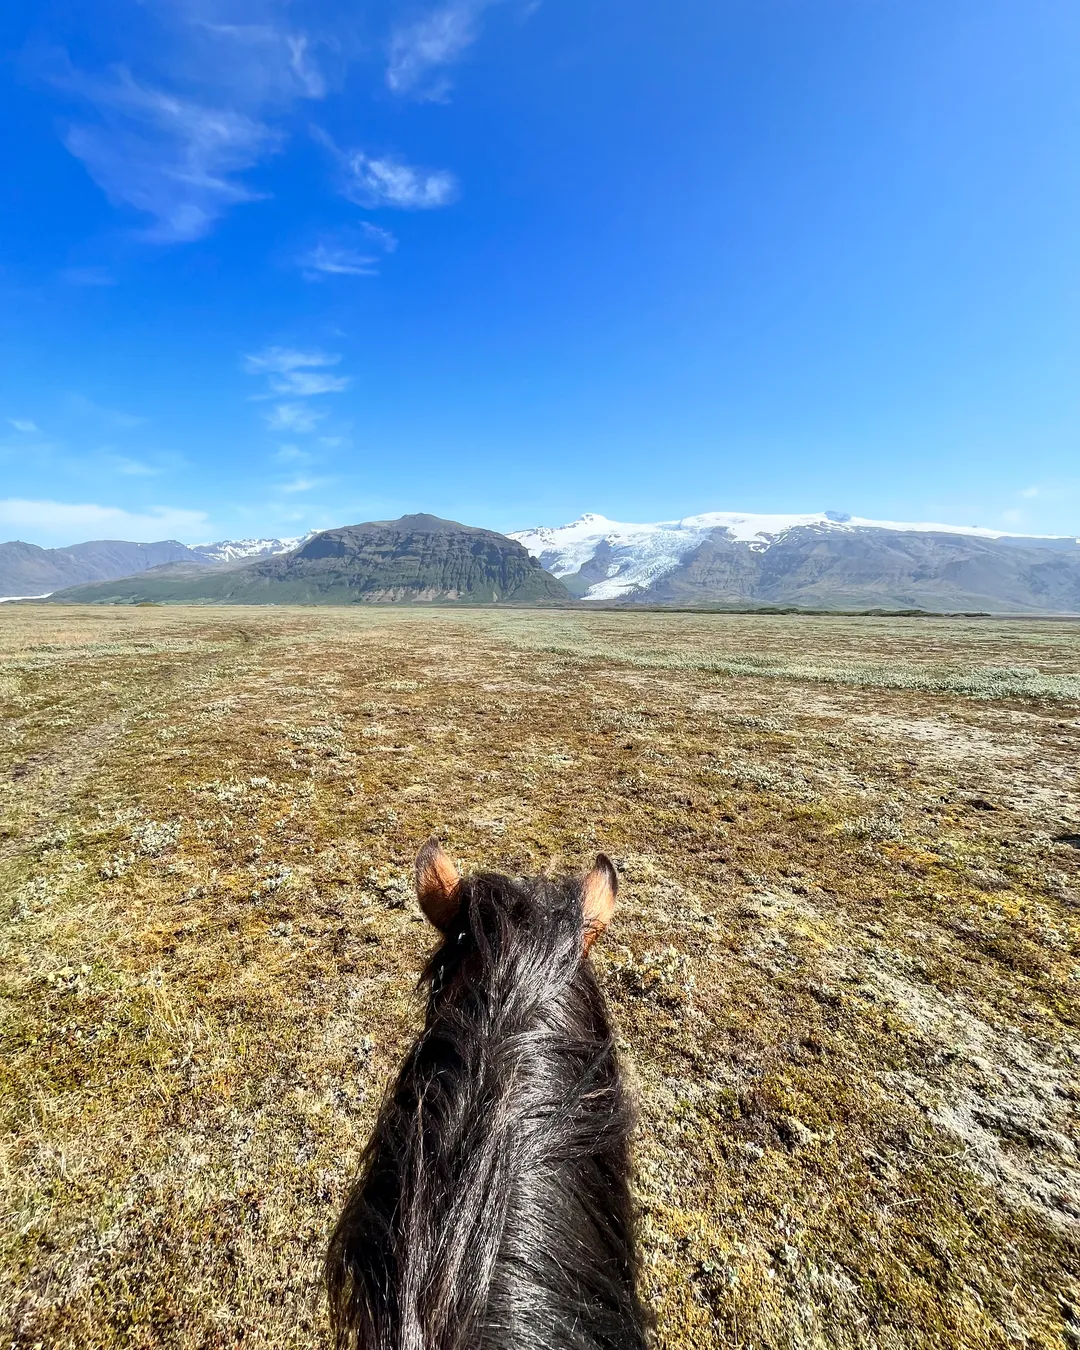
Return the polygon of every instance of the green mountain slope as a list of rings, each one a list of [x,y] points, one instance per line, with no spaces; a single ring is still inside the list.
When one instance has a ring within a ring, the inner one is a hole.
[[[522,545],[499,534],[426,515],[411,515],[395,521],[374,522],[325,531],[291,553],[224,570],[168,566],[117,581],[73,587],[53,594],[49,602],[104,604],[157,602],[179,604],[329,604],[420,602],[449,603],[550,603],[570,600],[564,585],[533,560]]]

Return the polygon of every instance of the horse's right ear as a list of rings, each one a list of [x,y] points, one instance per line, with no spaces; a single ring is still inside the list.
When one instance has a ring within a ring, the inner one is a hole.
[[[594,942],[607,929],[612,917],[618,885],[618,875],[607,855],[599,854],[594,866],[582,882],[582,896],[585,932],[583,949],[586,956]]]
[[[416,889],[420,905],[427,919],[442,932],[446,930],[456,915],[459,905],[458,888],[461,879],[458,870],[443,850],[437,837],[432,835],[420,850],[416,860]]]

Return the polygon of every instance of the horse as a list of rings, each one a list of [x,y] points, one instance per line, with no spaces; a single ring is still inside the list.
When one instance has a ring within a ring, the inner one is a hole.
[[[587,953],[612,918],[618,881],[614,867],[603,854],[583,879],[515,879],[486,871],[463,878],[433,836],[416,859],[416,889],[421,909],[443,938],[420,978],[427,991],[426,1022],[381,1106],[374,1132],[327,1249],[326,1280],[335,1346],[345,1350],[645,1350],[646,1318],[636,1290],[637,1261],[629,1180],[632,1104],[623,1086],[608,1012]]]

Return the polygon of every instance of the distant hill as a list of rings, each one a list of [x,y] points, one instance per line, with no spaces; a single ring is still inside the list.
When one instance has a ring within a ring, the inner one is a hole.
[[[722,605],[790,605],[804,608],[970,610],[1080,614],[1080,539],[1014,535],[973,527],[871,521],[832,513],[774,516],[720,512],[649,524],[624,524],[591,514],[563,527],[542,527],[512,534],[579,599],[621,604]]]
[[[21,541],[0,542],[0,596],[35,595],[82,583],[130,575],[163,563],[192,557],[191,550],[175,540],[147,543],[107,540],[97,540],[62,548],[46,549]]]
[[[372,522],[320,532],[291,553],[245,563],[241,560],[210,569],[189,558],[118,580],[69,588],[51,595],[51,602],[100,604],[119,603],[343,604],[401,602],[474,603],[527,603],[568,601],[566,587],[537,563],[520,544],[499,534],[426,515],[410,515],[394,521]]]
[[[267,538],[232,540],[187,546],[174,540],[145,543],[110,540],[91,541],[61,548],[47,549],[20,541],[0,542],[0,597],[41,595],[80,584],[128,577],[173,562],[188,562],[198,567],[215,566],[282,554],[296,548],[313,535],[290,538]]]

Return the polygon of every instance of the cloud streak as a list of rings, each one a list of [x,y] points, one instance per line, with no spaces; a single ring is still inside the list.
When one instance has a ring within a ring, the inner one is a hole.
[[[275,394],[289,395],[297,397],[307,397],[323,394],[344,392],[352,381],[350,376],[335,376],[309,371],[292,371],[285,375],[271,379],[270,386]]]
[[[398,246],[398,238],[389,230],[365,221],[361,226],[361,232],[371,245],[380,249],[383,253],[388,254],[395,252]]]
[[[274,345],[266,348],[261,352],[245,355],[243,359],[244,370],[250,374],[273,374],[286,375],[305,368],[323,368],[340,364],[341,354],[327,353],[319,349],[305,350]]]
[[[52,537],[61,536],[79,541],[89,538],[119,538],[145,542],[186,536],[190,538],[208,519],[207,512],[162,506],[150,508],[148,512],[131,512],[121,508],[88,503],[64,503],[55,501],[9,498],[0,500],[0,528],[31,531]]]
[[[367,209],[390,208],[409,210],[437,209],[452,203],[459,195],[458,181],[453,174],[445,170],[431,170],[411,165],[387,155],[373,156],[361,150],[344,152],[341,158],[343,177],[342,193],[346,198]]]
[[[284,431],[302,434],[313,432],[320,421],[324,419],[326,414],[299,403],[283,402],[276,405],[263,414],[270,431]]]
[[[327,85],[314,59],[309,37],[275,23],[276,6],[264,0],[255,0],[255,12],[267,15],[265,21],[235,24],[218,21],[216,0],[179,0],[152,5],[168,28],[169,71],[138,77],[122,62],[90,75],[74,68],[65,54],[54,66],[51,83],[94,110],[94,117],[79,116],[65,127],[62,140],[114,205],[132,209],[151,218],[140,234],[144,240],[161,244],[181,244],[205,237],[229,208],[264,197],[243,182],[243,175],[282,147],[285,136],[271,121],[301,99],[323,98]],[[102,284],[72,276],[73,284]]]
[[[385,81],[394,93],[430,101],[443,101],[449,92],[450,82],[444,68],[458,61],[478,37],[481,17],[495,0],[451,0],[413,23],[399,27],[392,35]]]
[[[365,221],[359,231],[344,232],[320,238],[315,245],[297,258],[297,264],[305,278],[310,281],[320,281],[332,276],[378,276],[379,265],[384,256],[396,250],[398,241],[393,232]]]
[[[264,102],[285,102],[297,98],[322,99],[327,91],[327,82],[314,56],[313,45],[307,34],[280,29],[270,18],[263,22],[236,24],[189,16],[196,37],[202,36],[203,42],[197,58],[204,68],[209,63],[217,81],[242,98]]]
[[[279,490],[289,494],[305,492],[328,484],[334,480],[324,477],[311,478],[299,476],[294,479],[279,485]]]
[[[65,147],[83,164],[114,205],[126,205],[150,216],[153,223],[140,233],[145,239],[160,243],[186,243],[207,235],[220,216],[233,204],[258,200],[260,195],[244,186],[237,176],[280,146],[280,137],[262,122],[229,108],[215,108],[136,81],[127,70],[120,67],[108,81],[78,79],[72,83],[98,108],[100,123],[71,125],[64,136]]]
[[[331,374],[328,369],[340,363],[340,354],[326,352],[319,349],[301,349],[276,345],[243,357],[243,368],[248,374],[266,376],[270,393],[256,396],[261,398],[286,396],[262,414],[270,431],[303,434],[312,433],[327,414],[298,400],[344,392],[351,383],[352,376]]]
[[[362,252],[354,247],[321,240],[315,246],[299,256],[297,263],[306,280],[316,281],[335,276],[374,276],[378,274],[378,264],[380,260],[376,255]]]

